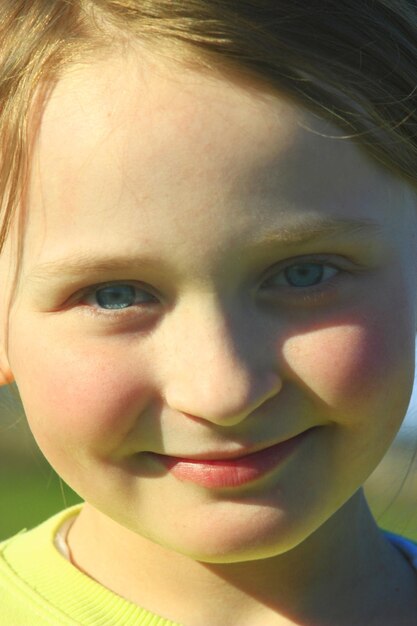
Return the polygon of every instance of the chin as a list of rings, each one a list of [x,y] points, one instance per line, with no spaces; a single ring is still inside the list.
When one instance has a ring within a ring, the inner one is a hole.
[[[168,538],[164,541],[156,538],[148,537],[167,548],[197,561],[214,564],[235,563],[272,558],[288,551],[303,541],[309,533],[287,520],[283,519],[283,515],[276,514],[267,516],[262,511],[256,520],[256,513],[251,521],[235,519],[229,525],[219,521],[215,524],[201,524],[196,532],[196,528],[176,534],[175,538]]]

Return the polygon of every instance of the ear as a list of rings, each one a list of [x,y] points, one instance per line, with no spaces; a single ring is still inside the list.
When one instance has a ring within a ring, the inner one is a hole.
[[[0,387],[9,385],[14,381],[14,377],[9,364],[7,356],[5,352],[4,348],[0,348]]]

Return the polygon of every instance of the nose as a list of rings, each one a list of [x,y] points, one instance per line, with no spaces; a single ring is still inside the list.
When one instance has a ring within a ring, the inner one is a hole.
[[[171,408],[194,417],[226,427],[236,425],[243,421],[265,402],[280,391],[282,383],[273,354],[274,350],[263,332],[258,333],[254,324],[244,320],[241,315],[233,318],[216,309],[202,311],[176,319],[167,331],[164,355],[168,355],[164,389],[165,400]]]

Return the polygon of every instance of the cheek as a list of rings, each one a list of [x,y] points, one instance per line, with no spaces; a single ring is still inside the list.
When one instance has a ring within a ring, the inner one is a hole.
[[[379,320],[371,315],[369,318],[346,320],[318,329],[298,333],[287,340],[284,346],[284,357],[291,376],[296,378],[304,387],[312,397],[329,408],[336,407],[344,410],[348,416],[380,407],[388,408],[386,401],[388,397],[390,409],[405,414],[413,382],[414,354],[414,338],[410,324],[403,325],[394,319]]]
[[[38,443],[47,456],[49,448],[55,455],[71,448],[81,455],[90,449],[105,454],[116,449],[125,439],[149,401],[150,393],[149,377],[144,364],[134,366],[125,359],[120,359],[118,350],[113,346],[105,350],[57,350],[50,343],[47,350],[31,341],[31,349],[37,349],[36,376],[34,385],[33,364],[17,357],[14,367],[15,375],[30,426]],[[16,355],[24,354],[16,344]]]

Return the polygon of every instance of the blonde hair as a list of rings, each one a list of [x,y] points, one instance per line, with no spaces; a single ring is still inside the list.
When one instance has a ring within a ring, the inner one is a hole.
[[[374,159],[412,184],[416,184],[417,158],[417,8],[414,2],[406,0],[208,0],[29,0],[2,0],[0,5],[0,198],[3,209],[0,245],[4,242],[12,215],[24,192],[29,170],[30,150],[36,127],[31,111],[40,110],[47,93],[67,67],[76,62],[86,62],[96,53],[136,39],[152,46],[159,51],[169,51],[170,57],[209,70],[240,73],[292,98],[298,103],[339,126],[344,136],[354,139]]]

